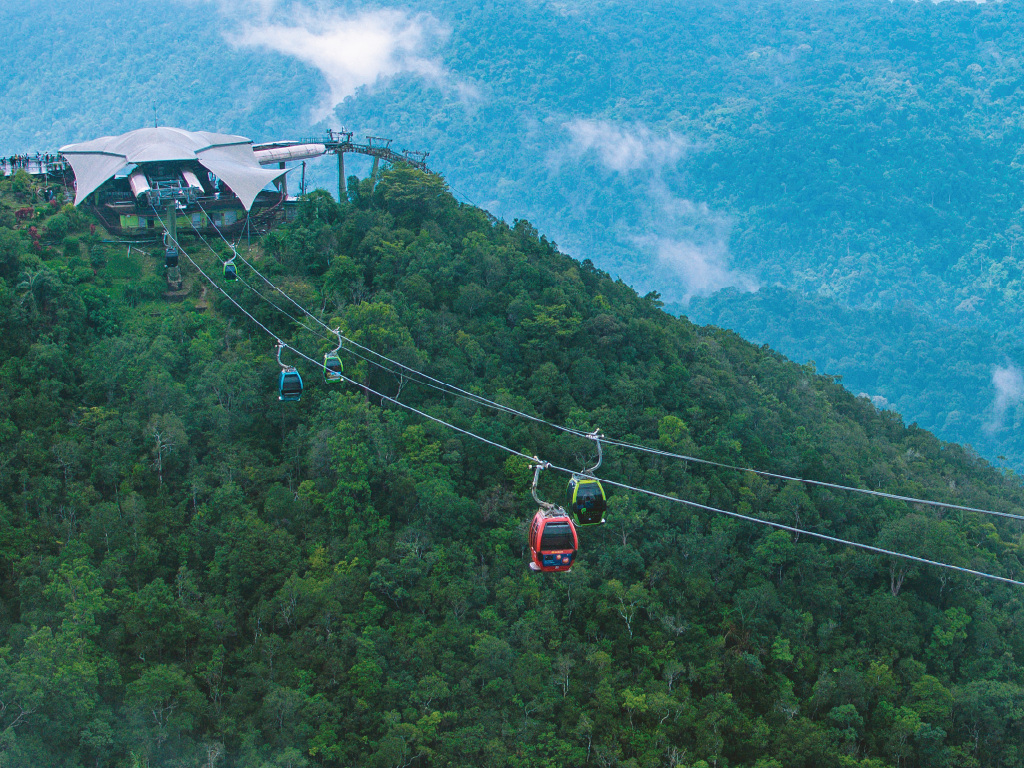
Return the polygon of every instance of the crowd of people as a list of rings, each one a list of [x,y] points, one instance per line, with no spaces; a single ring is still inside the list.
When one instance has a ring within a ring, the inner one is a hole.
[[[11,175],[21,168],[30,173],[38,174],[55,170],[54,166],[58,165],[63,166],[65,162],[63,158],[56,154],[37,152],[33,154],[16,154],[5,157],[0,157],[0,171],[5,175]]]

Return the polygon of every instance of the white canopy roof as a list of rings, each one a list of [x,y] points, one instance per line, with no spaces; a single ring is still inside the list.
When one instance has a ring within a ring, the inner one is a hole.
[[[258,193],[268,184],[286,172],[282,169],[264,170],[254,156],[251,140],[242,136],[219,134],[202,131],[192,132],[170,127],[141,128],[115,137],[107,137],[65,146],[59,150],[74,170],[77,187],[75,203],[77,205],[106,181],[127,165],[133,164],[195,160],[225,182],[240,200],[245,209],[249,210]]]

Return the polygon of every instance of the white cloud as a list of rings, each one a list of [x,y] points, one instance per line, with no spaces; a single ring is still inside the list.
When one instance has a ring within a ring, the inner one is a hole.
[[[997,431],[1003,424],[1008,410],[1019,403],[1024,399],[1024,375],[1019,368],[1011,364],[1006,366],[994,366],[992,373],[992,384],[996,391],[992,406],[993,417],[986,425],[986,430],[990,433]]]
[[[472,86],[454,81],[441,62],[430,51],[450,33],[434,16],[424,13],[413,16],[398,10],[388,9],[368,10],[348,15],[329,9],[312,9],[300,3],[285,4],[271,0],[261,0],[256,20],[245,24],[237,31],[224,33],[227,42],[237,47],[257,47],[294,57],[319,69],[328,84],[328,96],[314,109],[313,120],[330,116],[334,107],[361,87],[404,72],[411,72],[433,83],[455,88],[462,98],[474,98],[475,92]],[[234,0],[219,0],[222,11],[231,8]]]
[[[630,209],[628,218],[621,218],[605,231],[617,233],[617,239],[649,254],[649,263],[637,266],[633,279],[646,290],[653,288],[669,303],[687,303],[695,296],[704,296],[729,287],[752,292],[759,287],[755,278],[731,267],[728,246],[730,223],[726,217],[714,212],[706,204],[688,199],[672,189],[681,183],[681,177],[674,174],[676,167],[698,147],[687,138],[672,132],[659,133],[642,124],[623,125],[603,120],[577,119],[562,124],[569,137],[565,145],[549,153],[546,160],[552,173],[577,174],[582,169],[569,166],[566,159],[594,156],[605,169],[617,177],[613,183],[628,186],[631,190],[646,189],[646,204]],[[570,193],[577,199],[587,199],[589,186],[603,184],[602,180],[579,176]],[[626,199],[636,199],[632,193]]]
[[[608,169],[622,174],[644,168],[655,169],[665,166],[674,166],[693,149],[693,145],[683,137],[671,132],[666,135],[658,135],[642,124],[624,126],[601,120],[577,119],[564,124],[572,139],[569,151],[578,156],[592,151],[596,152],[601,162]]]
[[[636,244],[652,250],[656,259],[654,266],[658,275],[659,284],[657,289],[666,300],[686,303],[695,296],[706,296],[723,289],[732,287],[744,291],[756,291],[759,286],[754,277],[728,267],[729,258],[724,245],[721,241],[702,244],[683,238],[679,239],[655,236],[642,236],[633,238]]]

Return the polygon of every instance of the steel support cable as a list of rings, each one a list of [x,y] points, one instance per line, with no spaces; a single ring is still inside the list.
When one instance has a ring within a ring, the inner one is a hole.
[[[322,338],[327,338],[324,334],[318,330],[310,327],[284,310],[244,280],[236,275],[236,279],[257,296],[262,299],[279,312],[296,324],[315,336]]]
[[[329,328],[325,323],[307,310],[304,306],[295,300],[287,293],[262,274],[256,267],[244,258],[238,251],[235,245],[229,242],[220,229],[213,221],[205,210],[202,205],[197,203],[197,205],[204,214],[206,214],[208,220],[221,238],[231,250],[235,258],[240,260],[270,286],[298,308],[302,313],[322,326],[333,335],[335,333],[334,329]]]
[[[422,377],[437,386],[421,381],[436,390],[466,397],[488,407],[521,417],[549,427],[582,437],[588,436],[584,431],[555,424],[505,405],[492,401],[481,395],[463,389],[392,359],[343,335],[338,334],[349,346],[356,347],[414,375]],[[267,284],[291,302],[304,314],[332,334],[336,332],[263,274],[251,263],[244,258],[226,238],[218,227],[213,224],[221,239],[231,248],[234,255]],[[400,375],[380,363],[355,354],[347,347],[343,347],[346,352],[395,375]],[[199,204],[200,210],[206,211]]]
[[[763,525],[875,553],[956,571],[1017,586],[1024,586],[1024,582],[960,566],[833,536],[706,505],[620,482],[602,479],[602,483],[634,492],[752,523]],[[396,399],[367,387],[342,375],[342,379],[374,395],[450,429],[509,453],[526,459],[537,464],[538,458],[516,450],[454,425],[442,419],[415,408]],[[546,467],[571,476],[577,473],[570,469],[543,462]],[[291,346],[292,351],[319,368],[320,363]]]
[[[220,287],[192,258],[181,246],[177,239],[172,239],[176,247],[179,251],[196,269],[205,279],[219,291],[246,316],[271,337],[278,341],[278,335],[269,329],[251,314],[229,294]],[[158,212],[156,215],[157,218],[166,231],[166,227]]]
[[[615,487],[752,523],[768,526],[777,529],[879,554],[964,573],[987,579],[1024,587],[1024,582],[1005,577],[872,545],[866,544],[792,526],[706,505],[620,482],[602,479],[602,483]],[[387,395],[376,391],[342,375],[342,379],[380,398],[469,437],[509,453],[527,459],[536,465],[539,459],[496,442],[413,407]],[[544,462],[544,466],[571,476],[579,474],[570,469]],[[292,351],[319,368],[319,362],[291,346]]]
[[[673,453],[606,437],[604,443],[629,450],[740,472],[749,472],[765,477],[786,481],[793,481],[811,485],[910,503],[915,503],[945,509],[976,513],[1024,521],[1024,515],[985,509],[839,484],[802,478],[751,468],[737,466],[686,455]],[[482,405],[582,438],[587,438],[588,434],[580,430],[551,422],[490,400],[483,396],[467,391],[398,362],[347,337],[341,336],[347,343],[376,356],[410,373],[424,378],[437,385],[431,388],[468,398]],[[331,332],[335,331],[293,299],[242,257],[237,256],[269,285],[286,297],[305,314]],[[361,357],[365,361],[397,374],[380,363]],[[227,242],[220,230],[214,226],[223,239]]]
[[[295,323],[314,335],[323,338],[327,338],[324,334],[317,330],[311,328],[280,307],[251,285],[246,281],[236,274],[235,279],[279,312],[287,317]],[[193,222],[191,225],[196,234],[215,258],[219,258],[215,250],[195,225]],[[222,261],[222,265],[226,263]]]
[[[911,503],[918,503],[946,509],[984,514],[1024,521],[1024,515],[972,507],[950,503],[923,499],[880,491],[860,488],[822,481],[807,479],[722,463],[690,456],[663,451],[645,446],[602,438],[605,444],[655,455],[734,471],[747,472],[774,479],[786,481],[793,481],[825,488],[848,491],[883,498]]]
[[[959,566],[832,536],[705,505],[612,480],[601,480],[611,486],[616,487],[756,524],[763,525],[871,552],[965,573],[979,577],[1023,587],[1024,582]],[[498,449],[536,463],[537,458],[452,424],[446,421],[363,385],[341,374],[341,379],[361,389],[431,421]],[[277,336],[250,314],[200,268],[192,258],[176,243],[184,256],[192,263],[204,278],[231,301],[248,317],[270,336],[278,341]],[[292,346],[282,344],[316,367],[321,368],[321,363]],[[577,474],[571,470],[544,461],[545,465],[561,473],[570,475]]]
[[[324,338],[328,338],[325,334],[315,329],[310,327],[283,309],[242,278],[236,275],[235,279],[266,302],[272,307],[295,323],[308,331],[312,334]],[[344,350],[349,354],[372,365],[376,366],[396,376],[402,375],[382,364],[350,350]],[[235,257],[239,258],[266,282],[285,295],[283,291],[275,286],[250,264],[243,259],[239,254],[235,253]],[[216,252],[205,238],[193,224],[193,228],[198,236],[202,240],[213,255],[216,256]],[[448,394],[453,394],[453,393],[434,387]],[[316,320],[315,316],[310,315],[308,312],[306,314]],[[326,328],[327,326],[320,322]]]
[[[876,553],[961,572],[984,578],[1024,587],[1024,582],[964,567],[925,558],[897,551],[849,540],[772,521],[762,519],[727,510],[717,508],[619,482],[601,479],[601,483],[672,502],[723,515],[744,521],[768,526],[778,529]],[[572,470],[552,465],[552,469],[571,474]]]
[[[401,402],[396,399],[365,386],[341,374],[341,379],[376,396],[388,401],[430,420],[514,455],[533,461],[534,457],[503,445],[449,423],[439,418]],[[277,335],[266,327],[243,307],[207,274],[175,240],[175,244],[181,253],[213,287],[219,291],[227,298],[246,316],[271,337],[319,369],[323,369],[322,363],[307,355],[293,346],[281,342]]]
[[[621,448],[738,472],[749,472],[765,477],[786,481],[793,481],[815,486],[946,509],[976,513],[1024,521],[1024,515],[1010,513],[891,493],[835,483],[802,478],[746,467],[737,466],[691,456],[664,451],[646,446],[608,438],[602,438],[603,443]],[[587,432],[555,423],[489,400],[482,396],[467,392],[395,361],[346,338],[350,344],[366,350],[402,368],[455,390],[443,390],[435,385],[431,388],[457,395],[463,395],[482,405],[547,426],[553,429],[582,438],[588,438]]]

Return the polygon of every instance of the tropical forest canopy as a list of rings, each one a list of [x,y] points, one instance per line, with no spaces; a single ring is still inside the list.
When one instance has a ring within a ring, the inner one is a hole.
[[[113,243],[87,214],[58,197],[46,203],[24,173],[0,181],[0,758],[6,766],[427,766],[944,767],[1017,766],[1024,751],[1024,606],[1021,588],[841,546],[613,488],[605,525],[581,529],[579,557],[568,575],[529,574],[524,529],[533,512],[530,463],[466,434],[580,470],[594,461],[593,442],[429,388],[342,350],[349,384],[326,385],[320,369],[287,350],[307,382],[300,403],[278,402],[274,336],[316,359],[336,343],[301,327],[256,292],[288,302],[240,261],[238,282],[223,281],[227,245],[183,236],[182,290],[166,292],[161,246]],[[1024,501],[1019,479],[848,392],[838,382],[724,331],[679,319],[587,262],[572,261],[525,220],[507,224],[453,198],[439,178],[396,167],[375,183],[351,177],[343,204],[319,190],[300,203],[297,218],[242,252],[268,279],[330,326],[390,359],[544,420],[698,458],[1016,514]],[[714,507],[1012,578],[1021,578],[1021,523],[762,477],[607,447],[602,477]],[[566,477],[544,473],[541,498],[559,500]],[[375,393],[435,417],[428,421]]]

